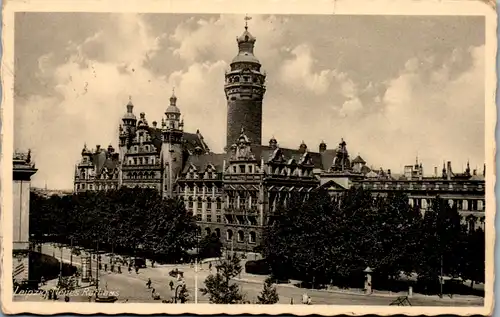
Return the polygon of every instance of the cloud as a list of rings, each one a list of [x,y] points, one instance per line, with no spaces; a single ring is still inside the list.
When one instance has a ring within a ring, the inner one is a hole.
[[[158,39],[148,32],[140,16],[136,15],[114,20],[116,27],[95,34],[81,43],[70,43],[67,48],[72,54],[65,63],[56,65],[49,54],[39,58],[39,72],[45,76],[52,74],[51,80],[55,83],[53,95],[47,97],[35,95],[16,101],[15,145],[24,149],[31,148],[39,171],[34,178],[34,186],[43,186],[46,180],[50,188],[71,188],[74,166],[80,158],[80,152],[85,142],[90,148],[98,144],[104,146],[111,144],[117,147],[118,126],[129,97],[132,96],[136,114],[144,111],[149,122],[160,121],[171,97],[172,86],[176,86],[176,92],[188,131],[193,132],[198,128],[203,132],[203,127],[208,130],[207,121],[215,124],[217,128],[212,130],[221,138],[208,136],[207,141],[214,147],[222,146],[222,140],[225,133],[225,118],[220,115],[224,110],[223,75],[226,64],[222,62],[195,63],[186,69],[169,74],[157,75],[144,66],[148,54],[156,54],[158,47]],[[123,30],[116,34],[117,29]]]
[[[263,140],[275,136],[282,147],[297,148],[302,140],[314,151],[322,139],[333,149],[343,136],[353,157],[359,152],[368,163],[398,172],[404,163],[413,163],[417,152],[428,171],[444,159],[456,162],[456,169],[469,158],[473,169],[475,165],[481,166],[484,159],[484,47],[457,48],[439,54],[428,50],[429,44],[439,48],[439,42],[428,41],[422,49],[426,54],[411,54],[392,66],[391,72],[385,74],[383,67],[365,79],[358,69],[339,69],[331,51],[354,52],[354,48],[340,47],[346,43],[335,43],[335,50],[306,32],[301,37],[300,15],[292,25],[283,16],[256,16],[250,21],[249,30],[257,37],[256,54],[267,73],[267,91],[264,99]],[[243,16],[178,17],[182,22],[155,29],[144,15],[110,15],[100,22],[100,27],[77,40],[59,45],[56,54],[44,49],[31,71],[23,70],[23,74],[36,74],[47,88],[41,94],[34,94],[25,86],[17,87],[24,96],[15,100],[15,145],[21,149],[31,148],[39,171],[34,178],[34,185],[55,188],[72,188],[74,168],[84,143],[91,147],[117,145],[118,127],[130,94],[137,114],[144,111],[149,122],[160,122],[174,86],[187,132],[194,132],[199,128],[213,151],[220,152],[225,144],[226,116],[226,101],[223,89],[225,70],[237,51],[235,39],[243,30]],[[357,62],[362,70],[381,58],[390,59],[391,50],[383,50],[380,56],[363,52]],[[310,21],[301,25],[311,25]]]
[[[305,44],[301,44],[290,51],[293,56],[292,59],[285,60],[281,69],[281,80],[286,83],[287,83],[296,88],[305,88],[316,94],[322,94],[326,93],[330,86],[332,81],[336,75],[334,71],[330,70],[322,70],[318,72],[313,72],[313,67],[316,61],[314,59],[312,55],[311,48]]]
[[[443,160],[452,160],[459,171],[469,159],[472,166],[482,167],[484,159],[484,46],[470,48],[467,52],[460,52],[462,58],[469,57],[472,61],[470,67],[459,75],[453,78],[448,64],[432,71],[425,67],[420,67],[420,61],[411,60],[397,77],[387,82],[387,90],[380,100],[382,107],[379,112],[345,121],[339,128],[345,130],[348,135],[347,141],[351,144],[351,149],[363,152],[365,160],[373,164],[399,171],[404,162],[411,163],[417,154],[430,173],[432,167],[441,165]],[[349,104],[354,111],[360,108],[354,104]]]

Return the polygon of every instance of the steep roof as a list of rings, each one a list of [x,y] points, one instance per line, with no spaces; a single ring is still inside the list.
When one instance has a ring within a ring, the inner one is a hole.
[[[110,172],[115,170],[119,165],[119,157],[118,153],[110,153],[104,149],[98,149],[92,156],[92,162],[95,168],[96,175],[100,175],[105,167]]]
[[[204,151],[208,151],[209,149],[207,145],[204,141],[203,137],[199,131],[196,133],[192,133],[184,132],[183,137],[184,141],[183,146],[184,150],[186,150],[192,153],[196,147],[201,147]],[[160,153],[162,144],[163,143],[162,138],[162,132],[160,128],[147,127],[151,137],[152,142],[156,148],[158,153]]]
[[[352,163],[356,164],[354,163],[359,163],[364,164],[367,162],[365,161],[358,155],[352,162]]]
[[[198,171],[200,172],[204,171],[210,164],[214,166],[216,172],[219,173],[223,171],[223,162],[226,158],[228,154],[222,153],[206,153],[208,154],[195,155],[191,155],[188,157],[183,169],[182,173],[187,173],[191,165],[195,166]]]

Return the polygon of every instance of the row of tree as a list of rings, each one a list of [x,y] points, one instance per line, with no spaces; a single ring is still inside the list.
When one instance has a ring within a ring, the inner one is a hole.
[[[385,197],[375,197],[368,191],[358,188],[354,188],[334,198],[321,191],[315,192],[308,201],[292,201],[287,208],[281,208],[266,231],[262,247],[264,255],[274,277],[281,280],[294,279],[317,285],[355,286],[362,287],[364,282],[364,270],[368,267],[374,270],[374,287],[399,280],[401,273],[406,275],[417,274],[419,284],[428,292],[439,291],[440,275],[458,277],[476,282],[484,282],[485,274],[485,241],[484,231],[480,228],[470,228],[462,220],[456,207],[451,207],[448,202],[438,197],[432,201],[431,206],[423,213],[420,209],[410,205],[408,197],[404,194],[390,194]]]
[[[197,246],[198,242],[196,221],[192,214],[187,212],[182,201],[171,199],[163,199],[157,191],[152,189],[128,188],[109,191],[76,193],[72,195],[45,197],[31,192],[30,211],[30,233],[34,241],[43,242],[55,242],[96,249],[99,242],[99,249],[131,254],[160,255],[169,260],[179,259],[186,255],[187,251]]]

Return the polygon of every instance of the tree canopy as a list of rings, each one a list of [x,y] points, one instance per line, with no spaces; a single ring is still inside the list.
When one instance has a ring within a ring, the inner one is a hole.
[[[119,250],[123,252],[161,255],[170,259],[177,259],[183,256],[186,251],[196,246],[196,226],[195,219],[192,214],[186,211],[182,201],[173,199],[163,199],[157,191],[152,189],[130,188],[123,188],[104,192],[85,192],[61,197],[57,196],[46,198],[32,192],[30,204],[30,232],[35,240],[40,242],[49,241],[69,244],[73,239],[73,245],[95,249],[98,241],[100,249]]]
[[[210,303],[219,304],[236,304],[243,303],[244,297],[239,287],[236,283],[232,283],[231,279],[237,276],[241,272],[242,268],[239,257],[237,256],[232,256],[222,260],[216,267],[217,272],[208,276],[205,280],[205,287],[200,289],[203,295],[208,295]]]
[[[438,280],[442,270],[445,275],[478,281],[484,280],[484,232],[480,229],[469,231],[463,224],[457,209],[441,198],[435,197],[430,203],[430,207],[423,212],[420,208],[410,205],[408,197],[403,193],[390,193],[385,196],[375,196],[370,192],[360,188],[353,188],[333,198],[324,191],[313,192],[307,201],[292,199],[286,208],[282,207],[277,211],[264,235],[263,254],[271,269],[273,277],[280,280],[297,279],[309,284],[318,285],[333,285],[349,287],[363,287],[364,275],[363,271],[368,267],[374,270],[374,285],[397,280],[403,274],[417,273],[420,282],[427,284]]]

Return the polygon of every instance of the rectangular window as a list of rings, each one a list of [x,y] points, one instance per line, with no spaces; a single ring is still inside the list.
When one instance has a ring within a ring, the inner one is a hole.
[[[207,215],[207,222],[212,222],[211,215]]]
[[[240,173],[245,173],[245,165],[241,165],[239,166],[240,170]]]
[[[191,201],[188,202],[188,207],[191,208],[193,208],[193,202]]]
[[[234,197],[230,197],[229,200],[229,204],[228,208],[231,209],[233,209],[235,206],[235,201]]]
[[[149,164],[148,160],[149,161],[147,157],[145,158],[144,159],[145,162],[143,163],[147,165]]]
[[[233,173],[237,173],[237,167],[235,166],[233,166]]]
[[[218,210],[222,209],[222,202],[221,201],[217,201],[217,204],[216,209]]]
[[[202,219],[202,218],[201,214],[197,214],[196,217],[196,221],[201,221]]]
[[[216,221],[217,223],[221,223],[221,215],[217,215],[216,217]]]
[[[207,210],[211,210],[212,208],[212,202],[207,202]]]
[[[202,203],[200,200],[197,204],[197,208],[200,209],[202,209]]]
[[[249,165],[251,166],[248,166],[248,171],[249,173],[253,173],[253,166]]]

